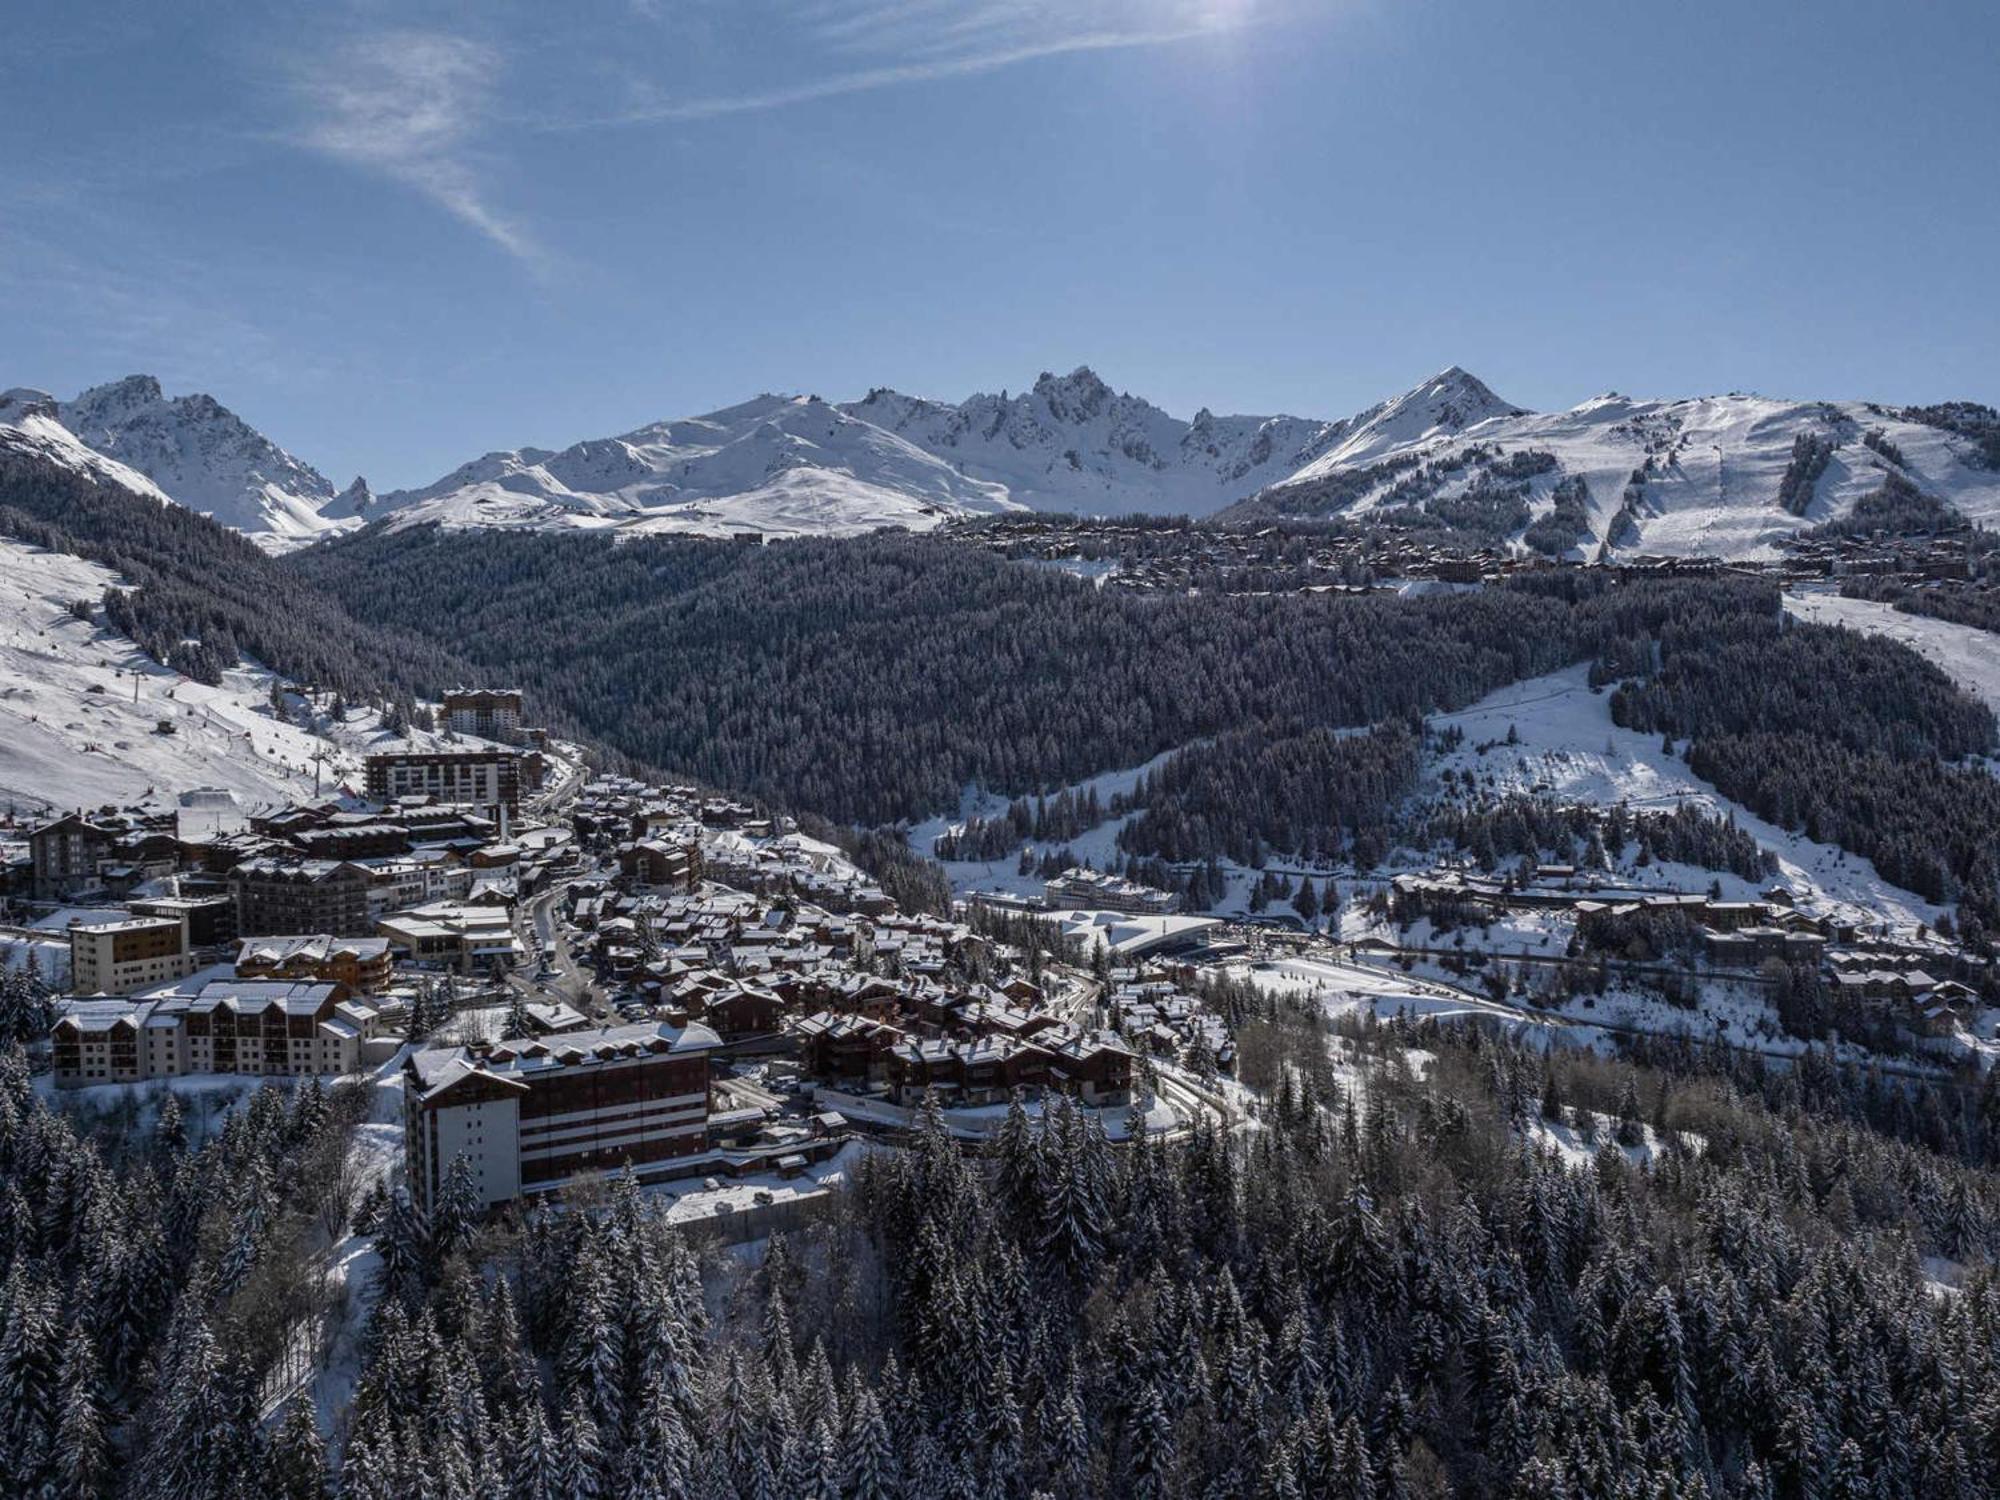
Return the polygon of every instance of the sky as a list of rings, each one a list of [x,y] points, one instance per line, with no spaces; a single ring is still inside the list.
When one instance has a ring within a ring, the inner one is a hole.
[[[878,385],[953,400],[1083,365],[1168,409],[1343,416],[1460,363],[1516,404],[1562,408],[1608,388],[1648,396],[1751,390],[1796,398],[2000,401],[1999,9],[1988,1],[1626,4],[1618,0],[720,0],[322,0],[0,0],[0,384],[75,392],[135,371],[213,395],[339,484],[362,472],[378,490],[426,483],[489,449],[569,444],[779,390],[851,399]]]

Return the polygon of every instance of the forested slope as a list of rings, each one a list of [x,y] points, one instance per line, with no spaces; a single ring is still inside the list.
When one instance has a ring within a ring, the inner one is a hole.
[[[966,1154],[933,1123],[904,1149],[869,1156],[851,1198],[760,1260],[701,1254],[627,1182],[582,1191],[570,1206],[474,1221],[458,1173],[429,1219],[403,1197],[357,1209],[377,1234],[379,1300],[352,1404],[322,1433],[307,1402],[264,1425],[256,1398],[309,1294],[308,1256],[357,1212],[337,1165],[353,1096],[264,1092],[206,1144],[189,1143],[169,1103],[151,1136],[108,1128],[93,1141],[31,1089],[19,1052],[0,1053],[0,1158],[14,1207],[0,1219],[0,1465],[22,1493],[217,1500],[242,1494],[377,1500],[392,1496],[805,1496],[903,1500],[1010,1495],[1175,1500],[1217,1495],[1412,1500],[1422,1497],[1972,1497],[1995,1492],[2000,1294],[1986,1271],[1950,1295],[1926,1286],[1922,1264],[1991,1262],[1996,1240],[1992,1081],[1909,1088],[1808,1055],[1779,1071],[1750,1056],[1661,1043],[1628,1064],[1498,1042],[1475,1029],[1390,1027],[1344,1045],[1338,1073],[1317,1007],[1228,996],[1263,1128],[1115,1152],[1084,1115],[1059,1106],[1040,1130],[1017,1115],[982,1158]],[[1580,1161],[1531,1144],[1583,1140]]]
[[[447,643],[353,619],[338,602],[278,571],[272,559],[244,537],[199,514],[140,496],[24,454],[0,452],[0,535],[104,563],[138,587],[107,606],[113,622],[159,660],[206,682],[244,653],[298,681],[361,699],[392,700],[437,690],[467,670]]]
[[[749,548],[729,544],[411,531],[319,546],[282,566],[339,596],[355,615],[448,642],[636,758],[847,820],[876,822],[953,808],[969,782],[1010,794],[1050,789],[1223,732],[1282,737],[1317,728],[1363,725],[1464,705],[1495,687],[1596,654],[1604,640],[1646,632],[1684,588],[1742,595],[1775,612],[1776,593],[1733,581],[1612,588],[1604,578],[1423,599],[1137,595],[1098,590],[1057,571],[1023,567],[948,541],[896,535]]]

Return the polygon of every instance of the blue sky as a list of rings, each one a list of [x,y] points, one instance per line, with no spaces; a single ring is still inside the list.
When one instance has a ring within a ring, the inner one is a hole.
[[[1525,3],[1461,0],[547,0],[331,0],[316,6],[104,0],[6,0],[11,46],[0,54],[0,380],[62,393],[137,370],[213,394],[335,479],[416,485],[492,447],[562,444],[780,389],[850,397],[878,384],[954,399],[1082,364],[1168,408],[1339,416],[1460,362],[1519,404],[1562,407],[1608,387],[1646,395],[1746,389],[1799,397],[2000,400],[1998,7],[1989,4]]]

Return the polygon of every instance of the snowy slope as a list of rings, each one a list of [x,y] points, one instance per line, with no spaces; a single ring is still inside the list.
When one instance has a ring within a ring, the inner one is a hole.
[[[0,538],[0,806],[28,810],[172,799],[193,792],[182,808],[183,827],[233,826],[243,813],[312,795],[318,753],[321,790],[361,789],[361,756],[383,732],[374,714],[357,710],[322,734],[271,713],[272,674],[251,664],[231,669],[216,688],[196,683],[156,664],[126,637],[104,626],[100,609],[88,623],[71,614],[71,601],[97,601],[119,578],[98,564]],[[155,732],[163,720],[174,724],[171,736]]]
[[[60,422],[56,399],[44,392],[16,387],[0,394],[0,454],[46,461],[62,469],[108,483],[164,505],[172,502],[169,496],[143,474],[86,446]]]
[[[376,501],[374,514],[393,513],[394,526],[436,520],[448,526],[559,527],[637,526],[641,529],[729,534],[735,532],[851,532],[879,526],[929,526],[947,516],[1017,509],[1000,486],[967,477],[914,444],[815,398],[765,396],[700,417],[651,425],[614,438],[585,441],[558,452],[533,448],[488,454],[421,490],[385,494]]]
[[[1938,667],[1959,686],[2000,715],[2000,634],[1942,619],[1902,612],[1887,602],[1844,598],[1833,592],[1803,591],[1786,593],[1784,604],[1787,611],[1805,620],[1886,636],[1905,644]]]
[[[1977,467],[1964,440],[1867,402],[1794,402],[1742,394],[1674,400],[1637,400],[1610,393],[1557,413],[1503,411],[1451,433],[1407,433],[1408,424],[1382,424],[1364,440],[1341,443],[1287,481],[1229,512],[1225,519],[1251,521],[1317,509],[1330,482],[1366,477],[1359,494],[1344,495],[1334,514],[1364,518],[1412,473],[1407,465],[1368,475],[1374,466],[1417,458],[1441,471],[1473,447],[1553,454],[1557,468],[1533,481],[1529,508],[1538,516],[1553,508],[1553,487],[1567,476],[1579,476],[1589,485],[1589,537],[1579,555],[1594,555],[1609,535],[1621,553],[1769,558],[1791,534],[1844,514],[1895,470],[1980,523],[2000,522],[2000,471]],[[1801,514],[1789,513],[1778,500],[1800,434],[1832,444],[1832,453]],[[1464,490],[1477,466],[1437,484],[1441,496]],[[1885,440],[1874,447],[1863,439],[1872,433]]]
[[[1941,909],[1883,879],[1867,860],[1762,821],[1693,774],[1682,759],[1663,751],[1660,737],[1619,728],[1611,720],[1606,693],[1589,688],[1587,667],[1578,666],[1502,688],[1466,710],[1433,716],[1433,726],[1452,725],[1464,733],[1463,745],[1426,770],[1432,785],[1447,771],[1490,778],[1493,794],[1530,793],[1557,801],[1609,805],[1623,800],[1636,810],[1670,810],[1685,800],[1718,816],[1727,815],[1780,860],[1780,880],[1813,905],[1842,914],[1867,927],[1886,922],[1901,930],[1934,923]],[[1733,876],[1662,864],[1652,866],[1651,878],[1697,889],[1716,879],[1731,898],[1750,898],[1756,887]],[[1511,729],[1518,743],[1505,744]]]
[[[135,375],[88,390],[59,408],[58,419],[81,443],[142,473],[175,500],[277,549],[313,541],[341,526],[324,512],[336,498],[333,485],[318,471],[283,450],[205,393],[167,398],[153,376]]]

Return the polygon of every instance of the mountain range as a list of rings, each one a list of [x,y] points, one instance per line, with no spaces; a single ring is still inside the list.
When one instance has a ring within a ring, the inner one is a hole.
[[[1613,545],[1660,554],[1766,555],[1794,531],[1843,514],[1893,472],[1979,521],[2000,520],[2000,471],[1977,425],[1993,416],[1979,407],[1905,409],[1860,402],[1791,402],[1744,394],[1667,401],[1603,395],[1564,412],[1536,413],[1506,402],[1475,376],[1456,366],[1347,419],[1197,414],[1186,421],[1108,385],[1088,368],[1041,376],[1029,390],[941,402],[879,388],[844,404],[780,394],[555,450],[530,447],[487,453],[424,487],[375,495],[359,477],[344,491],[204,393],[167,398],[154,377],[133,375],[62,401],[25,389],[0,397],[0,448],[40,450],[56,462],[211,515],[274,551],[304,545],[367,523],[771,536],[849,534],[882,526],[926,530],[954,517],[1020,510],[1176,514],[1252,523],[1291,517],[1387,518],[1490,497],[1497,472],[1511,484],[1506,526],[1560,512],[1575,555]],[[1940,414],[1973,412],[1973,425]]]

